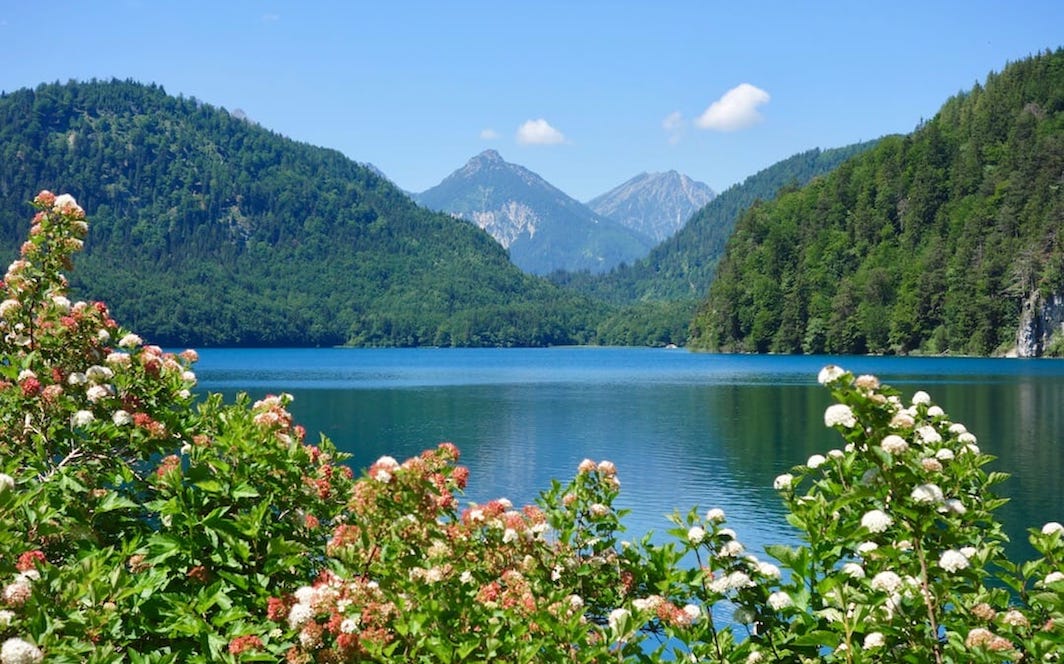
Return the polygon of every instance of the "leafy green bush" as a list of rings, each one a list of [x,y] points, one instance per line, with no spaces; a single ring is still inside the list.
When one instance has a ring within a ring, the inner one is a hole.
[[[1003,557],[1004,533],[992,513],[1003,502],[991,490],[1004,476],[983,469],[993,458],[981,451],[974,436],[918,391],[909,404],[875,379],[827,366],[819,376],[838,401],[825,411],[825,424],[840,431],[844,443],[774,480],[803,543],[767,547],[776,564],[749,554],[719,508],[672,515],[671,540],[622,541],[624,512],[613,507],[621,486],[613,462],[584,460],[569,483],[554,482],[535,504],[518,508],[505,499],[463,506],[459,501],[469,476],[450,442],[404,462],[383,456],[356,480],[328,439],[311,446],[288,412],[286,394],[226,404],[216,395],[193,399],[195,353],[167,354],[114,323],[103,304],[68,301],[62,275],[85,234],[84,214],[71,197],[40,193],[30,238],[4,278],[0,327],[0,664],[48,662],[589,662],[616,661],[804,662],[953,662],[1054,661],[1064,646],[1064,526],[1052,521],[1030,535],[1040,559],[1017,565]]]

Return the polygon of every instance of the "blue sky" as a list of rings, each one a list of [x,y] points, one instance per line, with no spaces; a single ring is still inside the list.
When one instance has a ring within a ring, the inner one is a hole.
[[[166,91],[245,113],[257,123],[294,139],[339,150],[355,160],[373,162],[405,190],[424,191],[484,149],[495,148],[509,161],[525,165],[577,199],[587,200],[644,171],[678,170],[720,191],[787,156],[814,147],[835,147],[889,133],[910,131],[948,98],[1016,59],[1064,44],[1064,2],[1056,0],[1021,2],[908,2],[607,2],[598,0],[555,2],[462,1],[288,2],[269,0],[62,2],[0,1],[0,89],[9,91],[46,82],[115,77],[162,84]]]

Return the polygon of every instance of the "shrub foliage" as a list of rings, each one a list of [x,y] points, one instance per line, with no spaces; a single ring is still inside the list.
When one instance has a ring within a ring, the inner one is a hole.
[[[1030,533],[1041,558],[1019,565],[1004,559],[994,486],[1004,475],[983,469],[992,458],[980,450],[974,436],[919,391],[908,402],[873,378],[826,367],[819,377],[837,399],[824,415],[844,443],[775,479],[802,543],[768,547],[769,562],[747,552],[720,509],[673,514],[670,540],[624,541],[617,469],[612,462],[584,460],[569,483],[554,482],[534,505],[516,506],[504,499],[464,505],[461,496],[469,475],[454,444],[444,443],[402,463],[384,456],[356,479],[327,438],[311,444],[287,411],[287,394],[225,404],[219,396],[193,397],[195,352],[165,353],[114,322],[103,303],[69,301],[63,276],[88,227],[73,197],[40,192],[28,241],[4,278],[0,318],[0,663],[53,662],[578,662],[682,660],[716,662],[953,662],[1050,661],[1064,645],[1064,527],[1054,521]]]

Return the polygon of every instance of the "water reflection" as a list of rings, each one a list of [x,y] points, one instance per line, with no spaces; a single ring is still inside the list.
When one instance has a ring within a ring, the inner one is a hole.
[[[831,402],[828,392],[814,383],[816,371],[831,358],[727,357],[626,349],[552,349],[502,351],[489,349],[474,351],[393,350],[207,351],[198,368],[204,389],[247,390],[254,396],[285,390],[297,396],[292,411],[311,433],[321,431],[354,456],[353,465],[363,467],[385,453],[402,459],[446,439],[458,444],[471,471],[470,501],[506,496],[516,503],[529,502],[555,478],[567,479],[582,458],[611,459],[618,464],[623,487],[621,505],[633,511],[627,522],[634,534],[668,527],[664,515],[676,509],[722,507],[750,550],[794,537],[770,482],[779,472],[842,443],[838,435],[823,427],[822,410]],[[999,457],[994,467],[1014,474],[1002,492],[1014,498],[1000,513],[1014,541],[1013,555],[1028,558],[1025,528],[1064,518],[1064,489],[1058,480],[1064,463],[1064,418],[1057,409],[1064,396],[1063,364],[1051,362],[902,358],[846,358],[838,361],[857,372],[875,373],[908,394],[920,387],[978,436],[984,450]]]

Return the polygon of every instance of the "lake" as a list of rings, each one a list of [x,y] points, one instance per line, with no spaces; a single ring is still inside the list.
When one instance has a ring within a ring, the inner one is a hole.
[[[664,516],[678,509],[721,507],[746,547],[760,554],[765,544],[795,541],[772,483],[775,476],[815,454],[840,446],[840,436],[823,426],[823,411],[831,402],[828,391],[817,384],[816,373],[832,362],[856,373],[871,373],[902,391],[906,401],[919,388],[977,436],[982,450],[999,457],[990,468],[1013,473],[1000,491],[1012,499],[999,513],[1013,540],[1011,555],[1030,558],[1025,528],[1064,518],[1064,361],[1001,359],[755,356],[696,354],[681,350],[622,348],[554,348],[542,349],[207,349],[195,367],[202,391],[221,392],[229,397],[242,390],[255,398],[284,391],[296,397],[290,409],[314,440],[320,431],[353,456],[351,463],[358,471],[386,453],[401,460],[445,440],[457,444],[471,473],[466,499],[481,502],[504,496],[519,505],[530,502],[555,479],[568,480],[583,457],[616,462],[623,488],[618,505],[632,510],[625,522],[633,536],[670,527]]]

